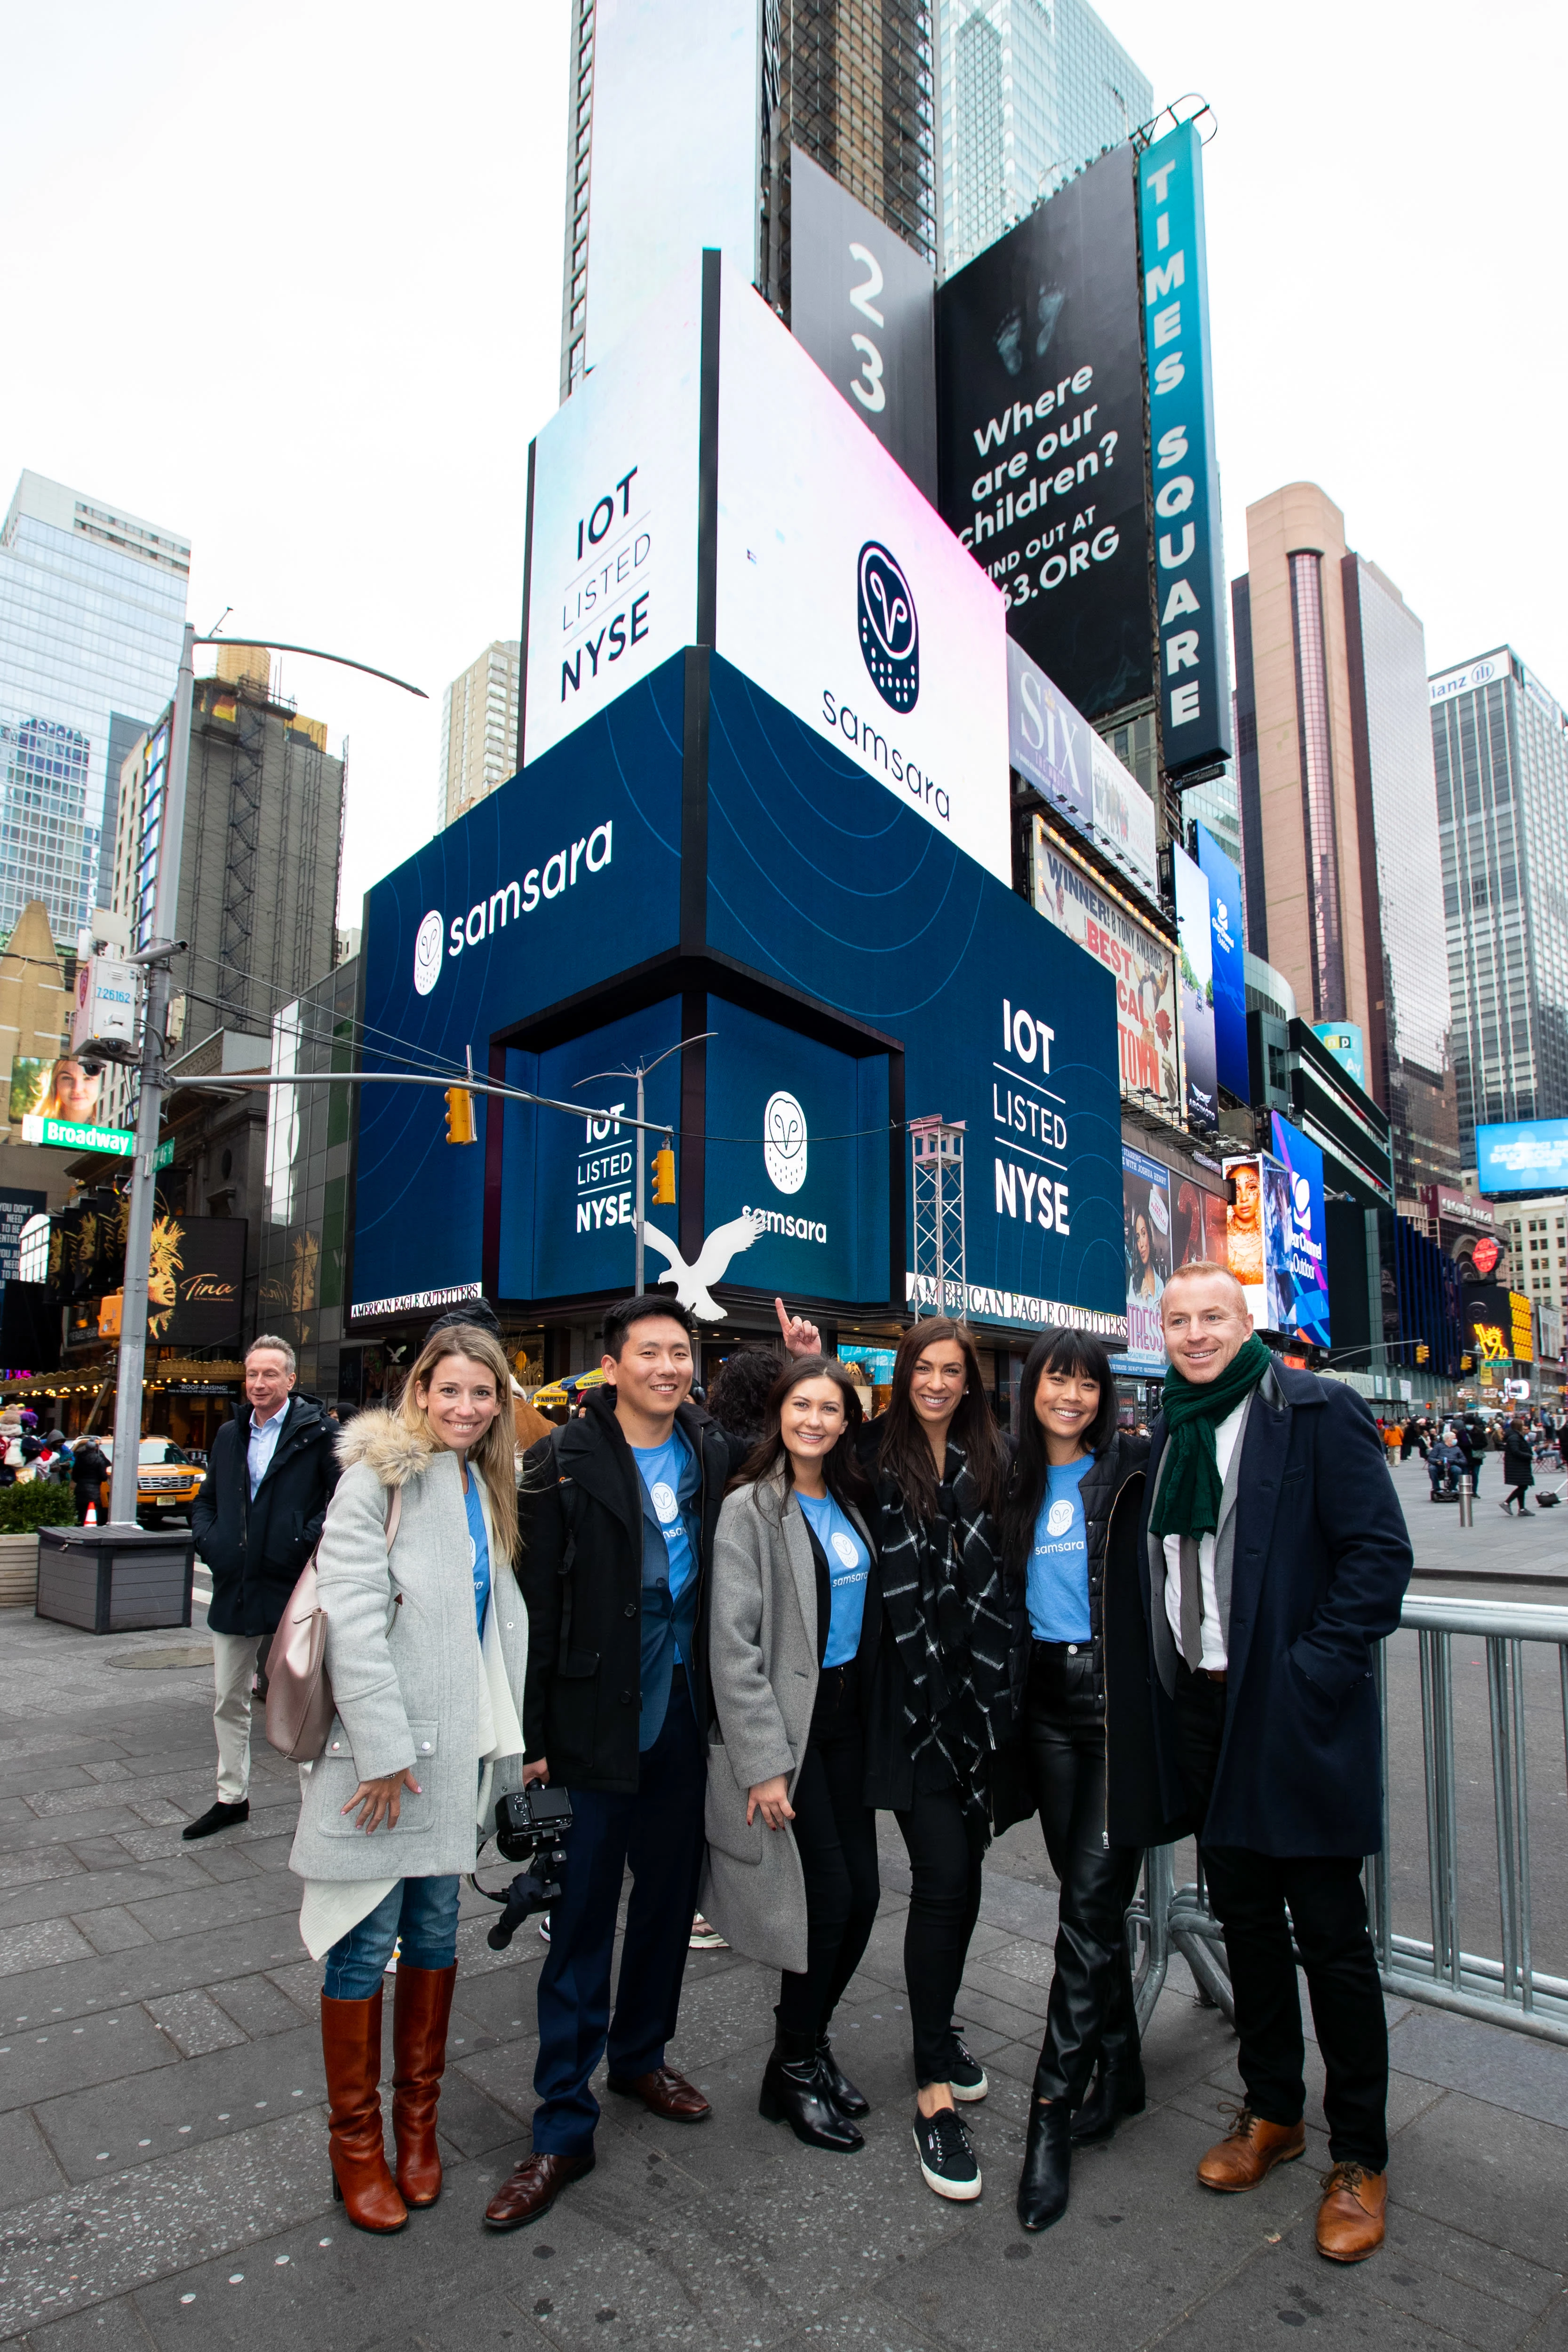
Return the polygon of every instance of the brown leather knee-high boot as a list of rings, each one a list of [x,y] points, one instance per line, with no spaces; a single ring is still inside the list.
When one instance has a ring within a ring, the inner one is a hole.
[[[322,2042],[330,2104],[331,2157],[335,2197],[343,2202],[348,2219],[359,2229],[385,2233],[403,2229],[408,2211],[384,2159],[380,2091],[383,1994],[380,1986],[369,2000],[347,2000],[321,1996]]]
[[[393,2123],[396,2155],[396,2184],[409,2208],[431,2206],[440,2195],[443,2173],[436,2136],[436,2116],[445,2063],[447,2031],[457,1965],[441,1969],[418,1969],[400,1960],[395,1981]]]

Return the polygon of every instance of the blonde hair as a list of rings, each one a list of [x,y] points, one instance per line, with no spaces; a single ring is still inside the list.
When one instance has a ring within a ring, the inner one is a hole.
[[[494,1381],[499,1410],[482,1437],[468,1451],[468,1458],[487,1489],[495,1539],[507,1562],[515,1562],[518,1548],[517,1475],[510,1366],[497,1338],[479,1326],[460,1323],[443,1327],[427,1339],[405,1381],[397,1409],[398,1416],[408,1429],[428,1437],[436,1435],[426,1407],[419,1402],[417,1393],[422,1388],[427,1395],[438,1366],[447,1358],[461,1357],[484,1368]]]

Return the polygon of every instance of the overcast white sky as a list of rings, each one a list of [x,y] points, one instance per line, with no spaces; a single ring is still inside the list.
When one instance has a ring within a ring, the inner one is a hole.
[[[0,500],[25,465],[187,533],[193,541],[192,616],[340,650],[424,685],[428,705],[321,665],[285,660],[282,687],[352,746],[343,919],[357,921],[360,895],[433,830],[441,688],[489,640],[519,630],[527,440],[555,406],[564,148],[567,0],[461,0],[441,11],[393,0],[275,0],[265,12],[219,0],[80,0],[4,15],[5,362],[0,402]],[[1245,504],[1289,478],[1317,479],[1345,510],[1350,541],[1390,573],[1425,621],[1433,668],[1509,639],[1561,698],[1568,698],[1563,440],[1565,333],[1558,251],[1564,201],[1557,131],[1568,53],[1561,1],[1323,0],[1310,11],[1261,8],[1252,0],[1107,0],[1103,13],[1165,100],[1199,90],[1220,121],[1205,166],[1227,567],[1245,568]]]

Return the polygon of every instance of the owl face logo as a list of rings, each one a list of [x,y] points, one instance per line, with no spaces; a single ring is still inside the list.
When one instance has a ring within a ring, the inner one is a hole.
[[[443,921],[439,910],[431,910],[423,919],[416,935],[414,962],[414,983],[417,993],[426,997],[432,992],[439,977],[443,958]]]
[[[880,698],[893,709],[905,713],[915,706],[920,691],[918,617],[911,589],[898,562],[884,545],[869,541],[860,550],[858,571],[858,625],[861,650],[869,677]]]
[[[778,1090],[765,1103],[763,1120],[764,1168],[774,1189],[787,1195],[798,1192],[806,1180],[808,1158],[808,1136],[805,1110],[792,1093]]]
[[[1051,1503],[1047,1515],[1047,1535],[1051,1538],[1058,1538],[1066,1534],[1072,1524],[1073,1511],[1071,1503],[1064,1499],[1058,1499]]]

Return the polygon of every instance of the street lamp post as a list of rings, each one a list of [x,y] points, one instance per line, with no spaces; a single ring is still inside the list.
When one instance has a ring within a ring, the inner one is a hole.
[[[155,1195],[154,1164],[166,1085],[167,1015],[171,991],[170,961],[185,944],[175,938],[194,696],[194,646],[233,642],[266,649],[300,653],[368,673],[426,700],[425,690],[366,665],[316,649],[249,636],[234,640],[199,635],[185,624],[172,718],[163,812],[159,833],[152,940],[127,960],[147,969],[140,1069],[138,1118],[131,1178],[110,1484],[110,1524],[123,1528],[136,1528],[151,1247]]]

